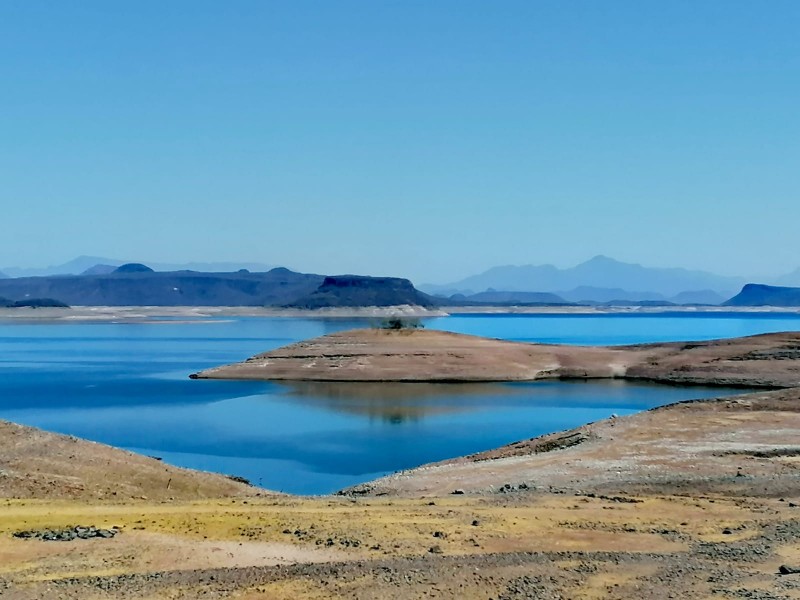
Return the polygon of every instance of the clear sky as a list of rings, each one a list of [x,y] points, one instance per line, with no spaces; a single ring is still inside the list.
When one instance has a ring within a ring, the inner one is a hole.
[[[70,1],[0,0],[0,265],[43,266],[87,254],[143,261],[260,261],[313,272],[401,275],[419,282],[449,282],[499,264],[551,263],[567,267],[600,253],[650,266],[683,266],[733,274],[780,274],[800,265],[800,2],[773,0],[451,1],[81,0]]]

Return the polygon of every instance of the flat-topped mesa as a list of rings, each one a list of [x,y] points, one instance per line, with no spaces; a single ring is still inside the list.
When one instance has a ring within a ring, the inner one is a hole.
[[[622,378],[673,383],[777,388],[800,386],[800,333],[771,334],[742,338],[704,342],[654,344],[618,347],[595,347],[520,343],[433,330],[407,330],[362,329],[336,333],[297,343],[255,356],[243,362],[209,369],[190,376],[202,379],[240,379],[296,381],[399,382],[473,382],[528,381],[552,378],[571,379]]]

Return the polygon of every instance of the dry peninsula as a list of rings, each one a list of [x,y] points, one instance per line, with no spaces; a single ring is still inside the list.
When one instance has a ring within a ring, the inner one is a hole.
[[[302,381],[393,382],[480,382],[615,378],[666,383],[774,388],[800,386],[800,332],[778,333],[722,340],[600,347],[520,343],[447,332],[419,329],[361,329],[330,334],[257,355],[243,362],[210,369],[194,374],[193,378]]]

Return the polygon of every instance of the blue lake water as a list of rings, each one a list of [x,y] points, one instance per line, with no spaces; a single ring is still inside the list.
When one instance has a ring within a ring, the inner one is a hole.
[[[547,382],[481,385],[373,384],[285,384],[254,382],[188,380],[188,373],[237,360],[299,340],[365,325],[365,321],[344,319],[226,318],[179,321],[165,319],[150,323],[46,324],[0,323],[0,418],[90,439],[160,457],[173,464],[242,476],[267,488],[296,493],[326,493],[394,471],[489,448],[617,414],[623,415],[677,400],[722,395],[726,390],[625,384],[621,382]],[[583,344],[620,344],[675,340],[698,340],[800,329],[800,314],[664,313],[660,314],[456,316],[426,320],[425,327],[515,340]]]

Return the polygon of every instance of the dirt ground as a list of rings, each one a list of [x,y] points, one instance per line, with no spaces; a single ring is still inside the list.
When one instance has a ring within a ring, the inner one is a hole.
[[[404,499],[319,499],[241,500],[170,505],[134,504],[89,507],[72,503],[10,502],[0,512],[0,593],[11,598],[411,598],[800,598],[800,576],[778,574],[779,565],[800,560],[800,518],[787,499],[744,499],[715,495],[610,497],[523,491],[497,495]],[[14,539],[10,534],[18,528],[89,522],[122,528],[114,539],[49,542]]]

